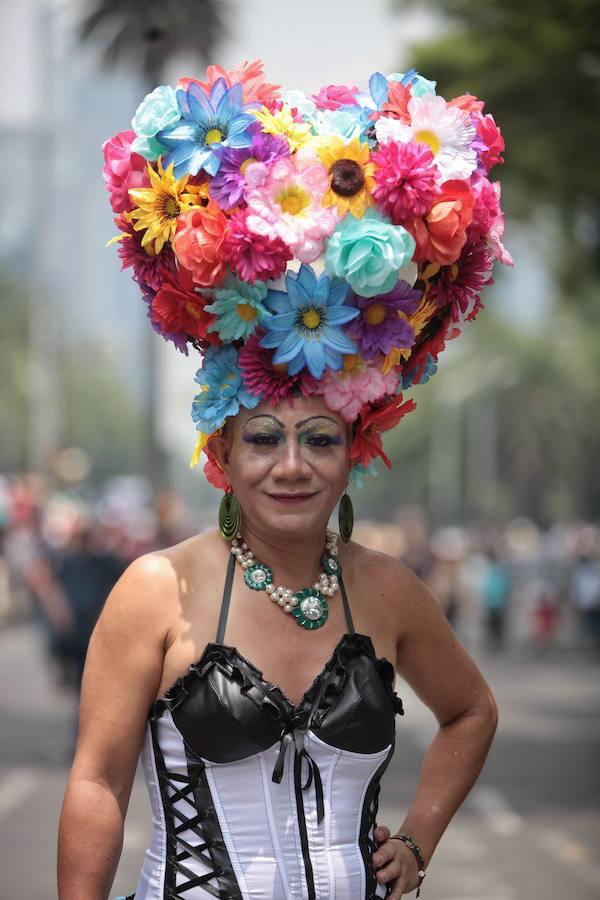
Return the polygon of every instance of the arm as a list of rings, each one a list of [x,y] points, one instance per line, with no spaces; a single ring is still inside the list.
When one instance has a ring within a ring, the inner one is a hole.
[[[400,605],[405,624],[398,647],[397,670],[436,716],[440,727],[425,755],[415,797],[398,832],[410,835],[421,849],[427,864],[448,824],[476,781],[488,753],[497,726],[497,709],[490,689],[473,661],[459,642],[431,594],[418,578],[405,569],[401,577],[403,596],[408,599]],[[390,900],[396,900],[417,885],[417,864],[412,852],[400,841],[389,839],[389,828],[379,827],[374,837],[382,844],[373,856],[375,866],[382,866],[377,875],[378,883],[391,883]]]
[[[63,804],[59,832],[58,857],[58,900],[107,900],[121,853],[124,822],[139,752],[144,736],[147,714],[159,687],[168,632],[166,597],[174,582],[169,563],[158,555],[139,558],[128,568],[109,596],[91,639],[83,678],[79,738]]]

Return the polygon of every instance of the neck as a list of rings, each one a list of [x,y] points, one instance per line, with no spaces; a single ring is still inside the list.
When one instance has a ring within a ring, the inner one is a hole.
[[[266,535],[249,523],[244,522],[241,531],[245,542],[253,553],[256,560],[268,566],[273,571],[274,579],[277,584],[284,582],[295,590],[309,586],[317,579],[322,569],[321,560],[326,544],[326,525],[308,535],[297,536],[292,539],[285,536]]]

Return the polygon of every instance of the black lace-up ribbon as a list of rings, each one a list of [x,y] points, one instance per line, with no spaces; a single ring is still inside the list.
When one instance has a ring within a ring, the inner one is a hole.
[[[279,751],[272,775],[273,782],[280,783],[282,779],[287,751],[289,746],[293,744],[295,749],[294,781],[297,798],[300,791],[307,791],[314,782],[316,799],[317,820],[318,824],[324,819],[324,796],[321,775],[317,764],[305,748],[303,740],[303,732],[297,728],[293,728],[284,733],[281,737]],[[304,784],[302,786],[302,763],[305,759],[308,767],[308,775]],[[296,764],[297,759],[300,764]]]

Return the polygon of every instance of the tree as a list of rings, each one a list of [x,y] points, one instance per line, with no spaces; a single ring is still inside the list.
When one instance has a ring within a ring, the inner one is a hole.
[[[102,62],[107,69],[122,65],[141,75],[149,92],[162,82],[165,66],[175,55],[185,53],[205,62],[225,33],[223,5],[216,0],[96,0],[80,24],[80,40],[100,42]],[[161,488],[167,480],[167,462],[156,441],[157,337],[149,327],[144,332],[144,349],[146,376],[146,389],[144,406],[145,440],[148,456],[146,462],[147,473],[154,485]]]

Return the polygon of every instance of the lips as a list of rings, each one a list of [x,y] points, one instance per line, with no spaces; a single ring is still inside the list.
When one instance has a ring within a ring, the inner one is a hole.
[[[278,493],[276,494],[272,493],[268,495],[273,499],[284,502],[298,502],[309,499],[316,495],[313,493]]]

